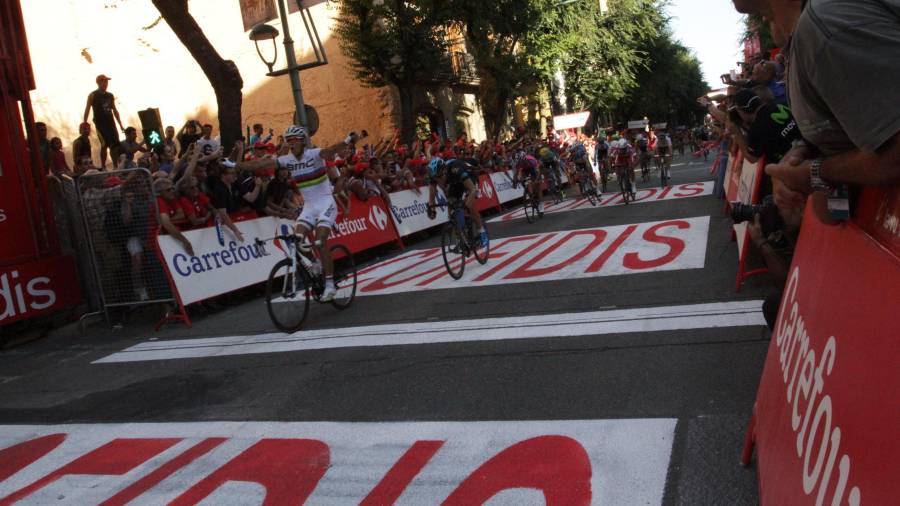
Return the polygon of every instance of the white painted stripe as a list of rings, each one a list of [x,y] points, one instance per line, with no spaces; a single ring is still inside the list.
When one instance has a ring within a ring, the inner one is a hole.
[[[352,347],[387,346],[556,337],[583,336],[725,327],[765,325],[761,307],[762,301],[753,300],[719,303],[626,309],[590,312],[396,324],[302,331],[289,335],[274,333],[249,336],[238,336],[145,342],[100,359],[93,363],[109,363],[194,358],[265,353],[274,353]]]
[[[641,188],[636,189],[636,201],[629,204],[676,200],[711,195],[713,188],[714,182],[709,181],[676,185],[665,189],[657,187]],[[589,201],[582,198],[566,200],[556,205],[550,202],[545,202],[545,214],[551,214],[576,210],[595,209],[599,207],[607,207],[625,205],[617,188],[618,182],[610,182],[608,186],[608,192],[601,195],[597,206],[591,205]],[[525,218],[524,210],[520,207],[512,211],[492,219],[488,223],[503,222]],[[578,194],[578,190],[573,188],[569,193]]]
[[[401,457],[417,442],[428,442],[437,448],[423,459],[421,468],[398,486],[399,505],[441,504],[483,465],[493,459],[495,474],[481,477],[477,485],[489,487],[504,480],[498,476],[504,474],[519,487],[499,492],[489,503],[498,504],[544,504],[544,498],[535,487],[522,487],[533,476],[553,487],[579,476],[572,485],[582,485],[590,504],[661,505],[676,423],[675,419],[592,420],[377,423],[283,422],[238,422],[29,426],[0,426],[0,450],[45,435],[65,433],[65,441],[38,460],[0,483],[0,500],[14,494],[65,465],[115,440],[118,451],[107,451],[106,469],[118,462],[133,461],[121,475],[74,474],[40,485],[17,504],[97,504],[128,488],[206,438],[227,438],[225,442],[179,468],[172,468],[153,486],[136,497],[130,504],[168,504],[228,463],[241,471],[224,474],[217,487],[189,497],[194,501],[215,505],[258,504],[268,494],[274,503],[300,504],[296,484],[311,481],[312,491],[305,505],[358,504],[379,484]],[[152,441],[162,438],[181,439],[177,444],[142,463],[128,453],[129,441]],[[295,468],[284,464],[297,455],[297,445],[319,448],[319,456]],[[278,439],[252,458],[243,452],[265,439]],[[512,454],[512,448],[531,448],[531,453]],[[320,479],[306,466],[325,472]],[[267,490],[259,482],[278,485]]]

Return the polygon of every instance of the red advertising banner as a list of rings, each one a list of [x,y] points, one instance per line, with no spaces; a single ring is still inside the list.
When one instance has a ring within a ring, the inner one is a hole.
[[[900,259],[854,223],[838,226],[821,225],[808,206],[792,267],[767,356],[754,411],[755,426],[751,432],[757,448],[761,504],[895,504],[900,493],[896,462],[900,449],[900,412],[897,408],[897,393],[900,389],[900,345],[896,328],[896,307],[900,297]]]
[[[34,241],[33,208],[25,196],[33,194],[33,190],[28,186],[20,167],[30,163],[28,152],[19,145],[13,145],[12,139],[22,139],[20,125],[5,121],[0,121],[0,236],[9,240],[0,241],[0,263],[12,263],[22,259],[36,256],[38,252]],[[15,103],[0,96],[0,117],[9,117],[8,108],[15,107]]]
[[[365,202],[359,200],[352,195],[349,215],[340,214],[333,228],[329,243],[345,245],[353,254],[389,242],[395,242],[401,244],[394,222],[386,205],[380,197],[371,197]]]
[[[479,212],[492,208],[499,209],[500,207],[500,203],[492,181],[490,176],[486,174],[482,174],[479,178],[478,183],[478,198],[476,202],[476,207]]]
[[[20,320],[52,312],[77,305],[81,299],[79,284],[73,259],[68,256],[58,256],[23,264],[0,268],[0,326]]]

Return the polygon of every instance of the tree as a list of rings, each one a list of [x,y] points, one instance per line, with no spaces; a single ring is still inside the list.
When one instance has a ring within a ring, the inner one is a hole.
[[[692,53],[673,37],[671,30],[666,27],[653,39],[647,42],[641,49],[647,56],[647,65],[639,69],[635,78],[639,85],[629,90],[615,108],[616,115],[620,121],[648,117],[654,122],[664,122],[682,124],[696,123],[705,113],[695,100],[709,90],[700,67],[700,63]]]
[[[416,123],[415,96],[422,83],[428,81],[433,75],[449,69],[446,39],[443,32],[449,21],[449,6],[445,0],[341,0],[336,25],[336,32],[339,37],[341,49],[349,56],[351,70],[359,81],[371,87],[395,86],[399,94],[401,114],[401,140],[408,144],[414,140]]]
[[[188,0],[152,0],[154,5],[182,43],[187,48],[206,76],[214,90],[217,101],[221,141],[226,150],[230,150],[234,142],[242,135],[241,130],[242,119],[241,115],[243,82],[239,71],[233,61],[223,59],[216,51],[190,13],[188,7]]]
[[[546,11],[552,8],[552,0],[452,0],[453,18],[466,37],[470,51],[475,60],[481,79],[479,95],[489,136],[494,137],[499,133],[506,119],[509,104],[520,92],[523,84],[536,82],[538,75],[537,69],[529,63],[529,56],[521,42],[540,22]]]

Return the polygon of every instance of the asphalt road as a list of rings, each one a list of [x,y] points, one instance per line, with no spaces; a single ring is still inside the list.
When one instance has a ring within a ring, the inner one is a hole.
[[[447,448],[482,448],[428,465],[453,469],[456,462],[485,461],[492,453],[524,438],[556,431],[581,443],[590,456],[591,503],[638,504],[757,504],[756,473],[737,464],[770,336],[756,313],[750,325],[727,311],[702,325],[697,317],[665,317],[666,311],[763,299],[771,286],[765,276],[749,280],[739,294],[734,291],[738,253],[720,200],[707,195],[554,213],[531,225],[524,220],[489,224],[493,243],[532,234],[599,228],[621,230],[620,226],[708,217],[691,223],[690,248],[663,267],[621,271],[613,269],[589,276],[565,269],[524,282],[460,283],[452,287],[360,296],[345,313],[325,306],[314,307],[306,331],[325,332],[315,348],[307,348],[303,332],[286,348],[259,346],[274,331],[260,296],[247,297],[214,314],[195,315],[193,328],[171,325],[158,332],[138,320],[114,331],[97,324],[81,335],[74,326],[0,355],[0,449],[51,431],[68,433],[71,441],[124,431],[122,424],[141,423],[124,434],[189,434],[194,436],[257,437],[287,433],[320,434],[331,447],[332,464],[353,460],[373,484],[386,470],[361,457],[367,451],[399,444],[378,427],[396,427],[395,434],[426,434],[447,441]],[[212,338],[213,351],[195,358],[140,358],[94,363],[133,347],[178,345]],[[0,450],[0,501],[57,464],[67,463],[90,445],[69,455],[50,454],[30,467],[5,474]],[[111,485],[106,497],[91,495],[100,488],[74,479],[53,484],[53,496],[77,504],[101,501],[126,484]],[[354,504],[352,481],[327,474],[309,503]],[[427,465],[400,503],[435,504],[447,495],[433,483],[447,484],[447,478],[429,478]],[[709,164],[687,157],[674,160],[673,185],[709,180]],[[328,329],[370,326],[401,334],[394,341],[368,340],[367,331],[349,341],[329,341]],[[359,453],[343,449],[343,433],[326,422],[354,422],[346,427],[361,440]],[[663,242],[652,242],[633,251],[632,261],[655,258],[666,251]],[[483,326],[450,336],[442,326],[483,319]],[[568,318],[593,312],[616,323],[567,323]],[[542,319],[552,323],[529,334],[511,322]],[[532,503],[513,492],[495,497],[492,504]],[[222,503],[246,503],[251,496],[218,492]],[[564,455],[557,477],[578,475]],[[171,498],[154,489],[133,504]],[[440,245],[438,236],[410,246],[415,251]],[[492,258],[487,265],[466,268],[475,275],[499,264],[503,258]],[[218,347],[216,337],[240,341],[240,348]],[[561,249],[543,261],[563,260],[571,252]],[[47,488],[28,499],[38,505],[49,493]],[[210,473],[209,469],[182,483],[182,489]],[[299,425],[268,425],[261,422],[313,422]],[[146,470],[123,475],[134,482]],[[659,235],[683,233],[672,225]],[[462,494],[463,504],[479,496]],[[45,427],[58,424],[81,424],[73,427]],[[219,422],[254,422],[234,426]],[[512,476],[532,476],[521,469]],[[388,257],[368,260],[372,266]],[[97,471],[88,475],[123,474]]]

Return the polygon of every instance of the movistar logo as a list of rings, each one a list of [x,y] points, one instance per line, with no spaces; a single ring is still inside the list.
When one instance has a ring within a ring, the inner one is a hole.
[[[777,104],[778,112],[774,112],[770,115],[771,119],[780,125],[784,125],[789,118],[791,113],[789,109],[785,105]]]

